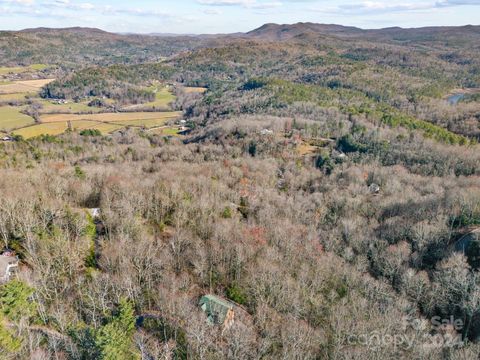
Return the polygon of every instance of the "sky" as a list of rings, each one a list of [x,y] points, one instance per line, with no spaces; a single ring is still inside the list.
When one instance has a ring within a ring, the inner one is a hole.
[[[267,23],[283,23],[310,22],[347,25],[365,28],[379,28],[395,26],[410,27],[480,24],[480,0],[337,0],[168,0],[0,0],[0,30],[15,30],[38,27],[70,27],[74,26],[93,27],[113,32],[126,33],[161,33],[200,34],[246,32]]]

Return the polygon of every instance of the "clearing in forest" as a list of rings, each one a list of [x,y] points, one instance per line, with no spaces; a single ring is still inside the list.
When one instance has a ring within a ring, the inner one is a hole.
[[[40,71],[45,69],[49,67],[48,65],[44,64],[33,64],[33,65],[22,67],[0,67],[0,75],[17,74],[19,74],[27,72]]]
[[[39,91],[42,87],[55,80],[53,79],[42,79],[38,80],[17,81],[5,83],[2,86],[0,83],[0,94],[26,93]]]
[[[34,124],[34,119],[27,115],[21,113],[21,108],[9,106],[0,107],[0,130],[8,131],[19,128]]]
[[[124,110],[149,109],[160,110],[167,110],[171,109],[170,104],[175,101],[176,97],[168,88],[164,87],[159,89],[157,86],[153,86],[147,89],[154,92],[155,92],[155,99],[154,101],[141,104],[126,106]]]
[[[86,113],[98,113],[104,109],[93,107],[88,106],[88,101],[79,102],[77,103],[72,101],[67,103],[59,104],[43,99],[35,101],[43,106],[39,111],[40,114],[63,114]]]

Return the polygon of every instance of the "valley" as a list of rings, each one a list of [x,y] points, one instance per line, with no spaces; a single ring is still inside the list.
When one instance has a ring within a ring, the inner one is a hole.
[[[90,28],[34,29],[0,32],[0,360],[51,359],[79,360],[98,359],[263,359],[418,359],[441,360],[477,359],[480,349],[480,60],[480,26],[369,29],[303,22],[289,25],[269,23],[251,31],[214,35],[117,34]],[[258,12],[254,1],[243,9]],[[219,5],[225,12],[237,5]]]
[[[175,89],[159,83],[146,87],[145,92],[150,91],[154,100],[143,104],[131,105],[116,104],[113,100],[104,98],[86,97],[80,100],[64,99],[49,99],[41,98],[39,94],[41,88],[56,80],[54,79],[40,79],[41,74],[34,72],[44,70],[47,66],[32,66],[32,67],[3,68],[3,81],[0,85],[0,131],[6,134],[27,139],[43,135],[59,135],[66,131],[83,130],[97,130],[104,134],[108,134],[112,132],[126,127],[151,128],[163,127],[168,121],[170,131],[178,127],[176,123],[181,117],[181,112],[175,111],[172,106],[177,98],[173,93]],[[27,74],[38,79],[35,80],[13,80],[19,74]],[[174,130],[169,133],[176,135]]]

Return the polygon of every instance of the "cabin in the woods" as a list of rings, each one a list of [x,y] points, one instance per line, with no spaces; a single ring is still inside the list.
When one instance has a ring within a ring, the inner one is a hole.
[[[221,325],[225,329],[227,329],[233,325],[235,313],[234,310],[234,305],[228,301],[217,296],[209,294],[204,296],[200,300],[199,305],[203,312],[207,315],[207,319],[208,323],[215,325]]]

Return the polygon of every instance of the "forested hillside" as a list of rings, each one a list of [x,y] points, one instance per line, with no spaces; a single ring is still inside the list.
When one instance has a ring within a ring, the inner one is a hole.
[[[19,255],[20,269],[0,290],[0,359],[435,359],[476,359],[480,351],[480,250],[478,234],[480,223],[480,106],[478,92],[480,85],[480,35],[476,27],[373,31],[314,24],[300,24],[290,27],[269,24],[248,34],[210,38],[200,46],[177,42],[157,44],[168,59],[136,58],[113,37],[110,45],[129,61],[111,61],[91,47],[93,57],[43,87],[40,95],[46,99],[77,101],[91,97],[127,103],[151,101],[152,90],[140,93],[154,82],[175,86],[175,108],[181,110],[186,130],[170,136],[132,127],[104,135],[99,131],[70,131],[58,136],[45,135],[24,141],[21,137],[0,143],[0,234],[3,246]],[[208,320],[198,301],[206,294],[215,295],[234,310],[234,320],[226,326]],[[11,62],[24,61],[12,55]]]
[[[80,28],[54,29],[40,28],[14,32],[0,31],[0,66],[28,65],[38,63],[59,65],[70,68],[80,65],[94,64],[98,65],[115,64],[135,64],[150,61],[158,61],[173,54],[199,47],[208,42],[215,43],[216,39],[207,39],[185,36],[169,37],[142,35],[125,35],[109,33],[98,29]]]

